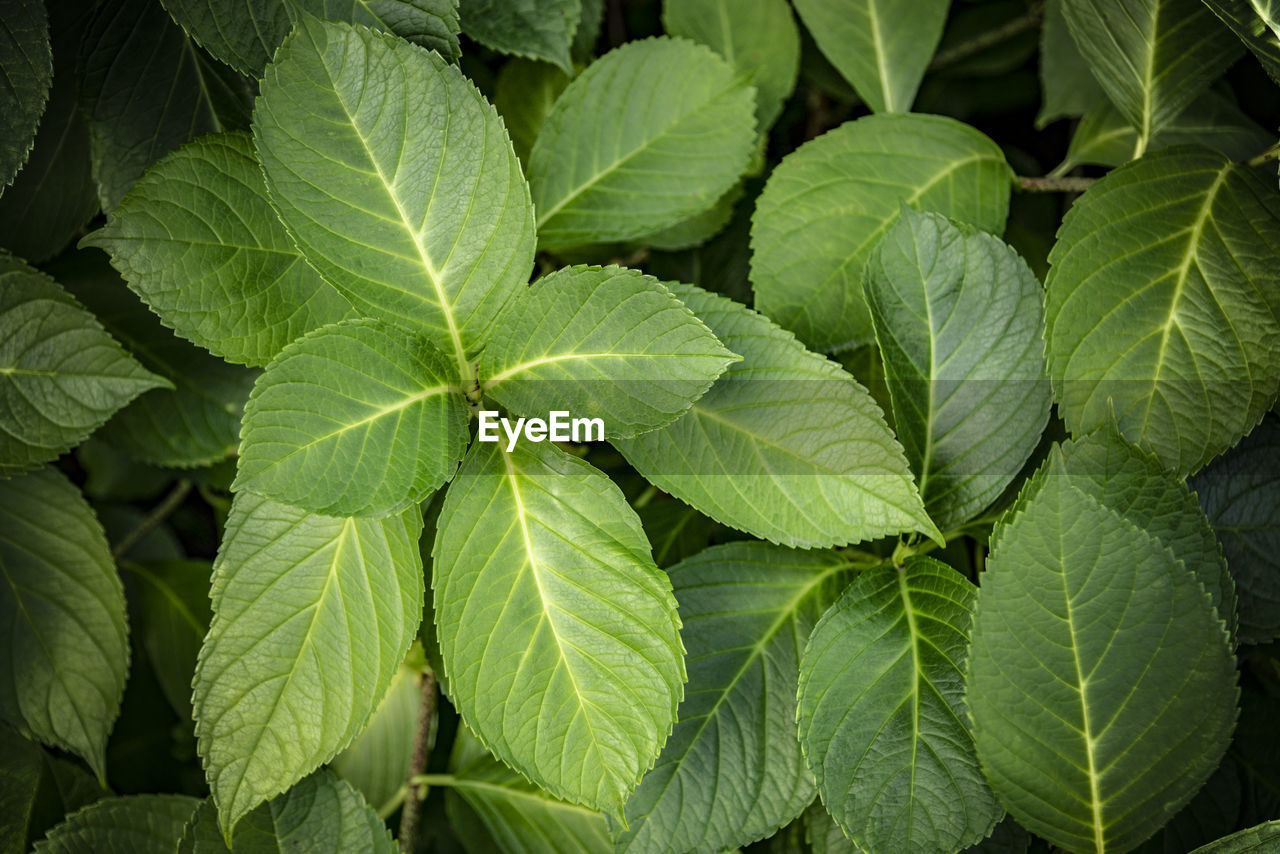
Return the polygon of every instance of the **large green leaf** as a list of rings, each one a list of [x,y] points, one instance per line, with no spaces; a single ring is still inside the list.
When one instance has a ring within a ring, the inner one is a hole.
[[[122,407],[141,393],[170,385],[167,381],[143,368],[106,332],[94,317],[52,279],[0,251],[0,478],[33,469],[78,444]]]
[[[889,566],[865,570],[822,617],[810,636],[801,665],[798,698],[799,737],[827,809],[856,844],[869,851],[954,852],[986,837],[1004,813],[980,771],[964,715],[962,663],[976,590],[971,582],[944,564],[927,557],[911,557],[902,568]]]
[[[1280,381],[1280,198],[1275,182],[1208,149],[1184,147],[1157,152],[1107,175],[1070,208],[1050,257],[1046,305],[1046,352],[1060,412],[1072,434],[1081,435],[1101,426],[1114,412],[1124,437],[1155,454],[1169,468],[1185,474],[1196,470],[1248,432],[1274,402]]]
[[[114,336],[120,339],[146,368],[173,385],[172,389],[156,389],[141,396],[111,419],[99,435],[140,461],[159,466],[195,467],[218,462],[237,452],[241,415],[257,372],[224,362],[171,333],[126,286],[109,266],[105,254],[92,250],[64,255],[51,268],[72,294],[82,301]]]
[[[662,18],[665,31],[672,36],[685,38],[707,45],[727,60],[757,88],[756,112],[758,129],[766,132],[782,111],[783,104],[794,90],[799,70],[800,48],[799,32],[789,5],[782,0],[664,0]]]
[[[1236,672],[1228,633],[1194,572],[1161,542],[1060,477],[1046,477],[999,528],[979,593],[968,664],[966,700],[984,773],[1012,815],[1029,830],[1070,851],[1128,851],[1170,819],[1211,774],[1228,745],[1236,711]]]
[[[93,171],[103,209],[110,211],[147,168],[163,155],[198,135],[247,126],[250,92],[245,78],[209,59],[169,17],[157,0],[103,0],[86,32],[81,65],[82,78],[81,97],[89,127]]]
[[[106,740],[118,713],[129,664],[124,595],[100,524],[76,487],[50,468],[0,482],[0,570],[5,582],[0,588],[0,635],[6,639],[5,659],[0,667],[0,714],[15,727],[41,741],[74,752],[85,758],[101,780],[105,777]]]
[[[571,49],[582,14],[581,0],[460,0],[461,27],[469,37],[486,46],[502,52],[553,63],[567,73],[573,73]]]
[[[1217,14],[1257,57],[1268,74],[1275,80],[1280,81],[1280,10],[1273,0],[1203,0]]]
[[[896,432],[918,477],[927,512],[943,530],[976,516],[1007,488],[1035,448],[1048,420],[1052,395],[1042,356],[1043,289],[1025,262],[998,238],[952,223],[940,215],[904,209],[867,263],[864,285],[892,399]]]
[[[519,444],[508,454],[494,444],[476,442],[446,495],[433,554],[435,620],[453,701],[466,723],[497,756],[557,797],[616,815],[670,733],[685,677],[677,609],[668,578],[653,565],[641,524],[617,487],[597,469],[549,444]]]
[[[419,669],[404,662],[397,671],[386,693],[366,727],[354,741],[329,764],[332,769],[361,793],[380,814],[392,813],[402,800],[414,753],[414,743],[422,701],[422,692],[419,682]]]
[[[1051,122],[1064,117],[1078,117],[1108,102],[1107,98],[1090,69],[1088,62],[1081,55],[1069,30],[1062,11],[1063,0],[1048,0],[1043,4],[1039,64],[1042,95],[1042,105],[1036,119],[1036,128],[1042,128]],[[1132,155],[1132,145],[1127,152]]]
[[[865,103],[875,112],[909,112],[928,65],[941,38],[950,0],[795,0],[796,9],[822,52],[849,82]]]
[[[50,830],[46,838],[34,847],[36,854],[173,854],[183,837],[184,829],[201,803],[196,798],[180,795],[136,795],[103,799],[72,814],[67,820]]]
[[[707,549],[669,569],[683,620],[682,637],[688,649],[689,684],[677,714],[678,722],[657,763],[627,803],[628,829],[617,838],[617,852],[722,852],[767,836],[797,817],[814,798],[815,790],[797,739],[795,701],[804,642],[821,614],[838,596],[851,574],[851,564],[836,553],[795,551],[759,542],[728,544]]]
[[[1190,481],[1222,547],[1238,593],[1239,637],[1246,642],[1263,643],[1280,636],[1280,417],[1269,415],[1239,445],[1212,463]]]
[[[461,73],[438,56],[399,39],[369,30],[305,19],[283,45],[266,74],[254,113],[254,134],[274,205],[306,259],[365,314],[423,333],[456,361],[460,377],[469,375],[469,356],[484,343],[500,308],[527,281],[534,250],[533,216],[520,166],[496,112]],[[368,68],[380,69],[376,79],[365,73]]]
[[[1139,134],[1135,152],[1140,155],[1157,131],[1169,123],[1237,59],[1242,51],[1238,42],[1200,0],[1061,0],[1063,14],[1079,49],[1103,89]]]
[[[324,327],[286,347],[258,380],[245,411],[238,473],[233,488],[250,490],[315,512],[339,515],[383,515],[420,502],[448,479],[466,447],[468,411],[466,400],[449,378],[452,369],[443,355],[422,337],[406,335],[371,320],[355,320]]]
[[[583,244],[638,238],[687,220],[713,206],[736,182],[746,168],[755,141],[754,89],[724,60],[708,48],[680,39],[658,38],[628,43],[596,61],[564,90],[540,132],[529,158],[530,185],[537,214],[539,247],[551,251]]]
[[[1280,848],[1280,821],[1272,821],[1243,830],[1196,849],[1192,854],[1270,854]]]
[[[309,13],[323,19],[367,25],[390,32],[437,52],[447,59],[455,61],[459,57],[457,0],[256,0],[248,4],[231,0],[161,0],[177,22],[214,57],[255,78],[261,78],[265,67],[292,27],[297,12]]]
[[[1003,232],[1008,209],[1011,173],[998,146],[978,131],[947,117],[917,115],[874,115],[842,125],[788,155],[773,172],[759,200],[753,221],[751,273],[756,307],[816,349],[826,351],[846,349],[872,340],[872,326],[861,288],[863,267],[872,250],[896,219],[903,203],[917,209],[933,210],[993,233]]]
[[[7,188],[27,160],[48,98],[53,75],[48,17],[42,0],[3,0],[0,4],[0,73],[6,84],[0,90],[0,126],[6,128],[0,142],[0,192]]]
[[[182,719],[187,720],[192,717],[191,684],[199,650],[209,626],[211,615],[208,593],[210,580],[210,565],[207,561],[171,559],[121,564],[128,577],[139,619],[133,624],[164,695]]]
[[[483,355],[481,380],[494,399],[512,412],[532,417],[560,409],[582,418],[602,418],[607,437],[628,436],[667,425],[689,409],[736,357],[722,346],[715,335],[658,281],[633,270],[615,267],[570,267],[551,273],[513,300],[499,320],[497,333]]]
[[[314,515],[246,493],[237,494],[215,566],[212,593],[214,620],[201,651],[194,681],[196,736],[224,833],[260,803],[283,791],[340,751],[359,733],[384,695],[412,640],[421,614],[423,582],[417,543],[422,517],[415,507],[386,519],[338,518]]]
[[[287,343],[318,327],[341,319],[352,311],[350,305],[308,266],[289,239],[271,207],[250,136],[241,132],[206,136],[180,148],[149,169],[111,213],[107,225],[81,242],[104,249],[129,286],[179,335],[230,361],[259,366],[266,365]]]
[[[884,423],[883,414],[866,391],[835,364],[803,348],[795,338],[762,316],[730,300],[687,285],[671,285],[672,291],[698,315],[731,351],[743,355],[684,416],[666,428],[613,442],[631,464],[654,484],[720,522],[784,545],[805,547],[839,545],[911,531],[940,536],[924,509],[902,450]]]

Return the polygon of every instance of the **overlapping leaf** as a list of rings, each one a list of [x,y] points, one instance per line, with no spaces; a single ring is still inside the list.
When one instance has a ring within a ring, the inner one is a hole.
[[[139,296],[179,335],[233,362],[265,366],[287,343],[320,326],[343,319],[352,310],[349,304],[308,266],[289,239],[271,207],[250,137],[242,132],[206,136],[179,149],[151,168],[112,212],[106,226],[81,242],[108,251],[116,268]]]
[[[1280,81],[1280,11],[1272,0],[1203,0],[1257,57],[1268,74],[1275,80]]]
[[[708,209],[734,185],[746,167],[755,141],[754,90],[728,63],[707,48],[681,39],[659,38],[630,42],[594,63],[565,89],[543,126],[528,160],[532,198],[537,211],[539,248],[554,250],[585,244],[638,238],[681,222]]]
[[[656,280],[625,268],[570,267],[548,275],[518,296],[499,319],[494,339],[483,355],[481,378],[488,393],[508,410],[531,417],[562,409],[576,418],[602,418],[607,437],[628,436],[667,425],[687,410],[735,358],[683,304]]]
[[[503,65],[496,78],[493,101],[494,106],[501,116],[510,135],[514,150],[525,164],[540,130],[555,102],[571,79],[565,72],[549,63],[528,59],[516,58]]]
[[[62,823],[50,830],[46,838],[35,845],[34,854],[80,854],[91,851],[95,854],[172,854],[182,838],[185,826],[201,804],[197,799],[182,795],[136,795],[103,799],[72,814]]]
[[[0,91],[0,123],[5,129],[0,145],[0,190],[6,189],[26,161],[48,98],[53,74],[48,17],[42,0],[5,0],[0,5],[0,75],[7,83]]]
[[[461,73],[438,56],[391,36],[365,29],[304,19],[283,45],[267,71],[255,109],[253,130],[273,203],[305,258],[364,314],[423,333],[456,361],[460,378],[468,373],[469,356],[485,342],[498,311],[527,279],[534,249],[533,217],[520,166],[496,112]],[[381,69],[375,78],[365,74],[370,67]]]
[[[469,37],[482,44],[502,52],[553,63],[567,73],[573,73],[571,50],[582,15],[581,0],[460,0],[461,27]]]
[[[329,764],[332,769],[361,793],[371,806],[381,814],[394,811],[404,796],[403,789],[407,780],[414,754],[414,742],[422,700],[422,690],[418,682],[419,669],[404,663],[397,671],[384,697],[366,727],[354,741]]]
[[[813,780],[804,764],[796,729],[795,700],[804,642],[823,611],[835,600],[852,573],[848,561],[835,553],[795,551],[754,541],[712,547],[670,569],[683,623],[682,637],[688,649],[689,682],[675,728],[655,766],[626,805],[629,827],[617,837],[617,852],[720,852],[766,837],[799,815],[814,796]]]
[[[165,379],[146,370],[125,351],[80,304],[56,282],[9,255],[0,252],[0,476],[8,476],[35,468],[79,443],[117,411],[141,393],[170,385]]]
[[[911,557],[903,567],[884,567],[863,571],[812,631],[801,663],[798,702],[799,737],[827,809],[857,845],[869,851],[952,852],[983,839],[1004,813],[979,769],[964,715],[962,665],[976,588],[960,574],[930,557]]]
[[[865,103],[875,112],[906,112],[910,110],[921,81],[940,40],[950,4],[948,0],[796,0],[796,9],[822,52],[849,82]]]
[[[423,582],[417,544],[422,519],[416,508],[382,520],[317,516],[243,492],[236,496],[214,570],[212,626],[201,650],[194,681],[195,731],[221,826],[228,835],[239,820],[264,801],[285,790],[341,750],[360,732],[386,691],[411,642],[421,614]]]
[[[1113,409],[1122,434],[1180,473],[1194,472],[1253,428],[1273,402],[1280,383],[1280,198],[1273,181],[1206,148],[1183,147],[1156,152],[1108,175],[1080,199],[1068,213],[1051,256],[1046,299],[1046,354],[1061,414],[1072,433],[1079,436],[1104,424]]]
[[[206,561],[171,559],[167,560],[123,563],[122,567],[131,581],[132,599],[136,604],[139,619],[134,627],[167,700],[182,719],[191,719],[191,684],[199,650],[211,620],[209,600],[210,564]]]
[[[1196,849],[1192,854],[1263,854],[1274,849],[1280,842],[1280,821],[1271,821],[1241,831]]]
[[[1027,264],[1000,239],[951,223],[940,215],[904,210],[868,262],[863,282],[892,399],[896,432],[917,475],[927,512],[942,529],[950,528],[977,515],[1009,485],[1036,446],[1048,418],[1052,395],[1042,359],[1043,290]]]
[[[667,577],[653,565],[642,527],[618,488],[601,472],[549,444],[519,444],[508,454],[496,444],[476,442],[445,497],[433,555],[435,617],[452,699],[466,723],[499,758],[557,797],[617,815],[639,779],[652,764],[672,727],[685,676],[676,604]]]
[[[949,118],[919,115],[900,116],[873,115],[843,125],[794,151],[773,171],[758,203],[753,221],[751,274],[757,308],[819,351],[843,350],[871,340],[872,327],[861,289],[862,269],[872,250],[898,216],[902,203],[921,210],[932,210],[992,233],[1002,233],[1008,209],[1010,171],[999,148],[982,133]]]
[[[245,412],[239,468],[233,488],[250,490],[315,512],[340,515],[383,515],[422,501],[447,479],[465,449],[468,412],[465,398],[449,380],[451,368],[444,356],[422,337],[405,335],[374,321],[358,320],[323,327],[285,348],[256,383]]]
[[[980,589],[969,657],[966,697],[983,772],[1012,815],[1033,832],[1070,851],[1127,851],[1163,825],[1189,800],[1218,763],[1229,742],[1236,712],[1235,661],[1226,631],[1197,575],[1166,546],[1063,478],[1048,476],[999,530]]]
[[[924,510],[902,450],[884,423],[883,414],[866,391],[835,364],[803,348],[793,337],[762,316],[730,300],[687,285],[671,285],[673,292],[712,329],[728,349],[742,355],[686,414],[666,428],[613,442],[633,466],[654,484],[720,522],[781,544],[805,547],[839,545],[910,531],[940,536]]]
[[[1077,47],[1062,12],[1063,0],[1048,0],[1044,4],[1041,28],[1039,77],[1041,81],[1042,105],[1036,119],[1038,129],[1060,118],[1080,116],[1109,102],[1086,61]]]

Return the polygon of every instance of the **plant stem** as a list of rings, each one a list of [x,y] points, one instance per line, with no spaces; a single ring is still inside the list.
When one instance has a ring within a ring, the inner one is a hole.
[[[1095,183],[1096,179],[1084,177],[1035,177],[1017,176],[1015,180],[1015,187],[1020,190],[1028,192],[1053,192],[1082,193]]]
[[[1277,143],[1267,150],[1256,156],[1246,161],[1245,165],[1253,167],[1260,166],[1267,162],[1280,159],[1280,143]]]
[[[937,71],[956,64],[1007,40],[1027,30],[1037,28],[1043,21],[1043,3],[1034,3],[1024,15],[1010,20],[1001,26],[991,30],[937,54],[928,67],[928,71]]]
[[[454,775],[450,774],[419,774],[410,778],[410,783],[425,786],[450,787],[456,783]]]
[[[124,556],[173,512],[179,507],[192,488],[192,483],[185,479],[178,482],[159,504],[117,543],[111,550],[112,556],[116,561]]]
[[[436,678],[432,670],[428,669],[419,676],[421,693],[420,707],[412,757],[407,780],[407,791],[402,810],[398,839],[401,852],[413,852],[422,800],[425,798],[428,783],[422,780],[430,750],[430,738],[436,712]]]

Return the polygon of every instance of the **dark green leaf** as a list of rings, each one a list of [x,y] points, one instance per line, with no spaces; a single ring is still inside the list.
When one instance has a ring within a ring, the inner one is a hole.
[[[186,826],[201,803],[195,798],[179,795],[138,795],[103,799],[71,815],[66,821],[49,831],[47,837],[35,846],[34,854],[167,854],[173,854],[181,840]]]
[[[6,83],[0,90],[0,127],[5,128],[0,143],[0,192],[4,192],[27,159],[45,108],[53,75],[48,17],[42,0],[3,0],[0,4],[0,75]]]
[[[573,72],[570,50],[582,15],[581,0],[460,0],[461,29],[472,39],[491,48],[506,53],[554,63],[567,73]]]
[[[135,628],[166,698],[182,719],[188,720],[192,717],[191,686],[198,653],[212,616],[209,598],[211,567],[207,561],[170,559],[159,561],[132,561],[122,565],[130,579],[140,618]]]

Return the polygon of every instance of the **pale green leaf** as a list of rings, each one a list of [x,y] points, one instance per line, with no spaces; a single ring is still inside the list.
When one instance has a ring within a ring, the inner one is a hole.
[[[1280,821],[1271,821],[1238,832],[1196,849],[1192,854],[1271,854],[1280,848]]]
[[[281,47],[263,82],[254,117],[254,134],[275,208],[306,259],[363,313],[423,333],[456,361],[460,377],[467,375],[469,358],[486,340],[498,311],[527,280],[534,250],[533,216],[519,164],[497,114],[462,73],[436,55],[396,38],[365,29],[305,19]],[[365,73],[370,67],[381,69],[375,79]]]
[[[533,202],[537,210],[539,247],[550,251],[579,245],[637,238],[677,224],[711,207],[734,185],[746,167],[755,143],[754,91],[727,62],[707,48],[682,39],[656,38],[627,43],[594,63],[564,90],[543,126],[528,160]],[[603,115],[617,118],[601,124]]]
[[[503,65],[496,78],[493,104],[505,123],[515,151],[523,163],[527,163],[529,154],[540,130],[558,98],[571,79],[563,70],[549,63],[515,57]]]
[[[53,73],[48,17],[42,0],[1,0],[0,5],[0,74],[6,85],[0,89],[0,125],[5,129],[0,141],[0,192],[8,187],[27,159],[49,96]]]
[[[836,553],[795,551],[757,541],[712,547],[670,569],[683,623],[682,637],[688,649],[689,684],[677,714],[678,722],[658,761],[626,805],[629,828],[616,839],[618,852],[719,852],[766,837],[798,816],[815,796],[814,783],[802,757],[797,737],[795,704],[801,657],[806,639],[823,612],[836,599],[852,574],[850,564]]]
[[[93,172],[103,210],[110,211],[151,164],[186,141],[203,134],[247,126],[250,95],[248,80],[207,57],[167,15],[157,0],[103,0],[86,32],[80,69],[82,76],[81,97],[89,128]]]
[[[78,753],[104,780],[106,741],[119,710],[129,663],[124,593],[99,522],[77,489],[62,475],[48,468],[0,482],[0,570],[5,582],[0,589],[0,635],[6,639],[4,663],[0,668],[0,714],[11,724],[40,741]]]
[[[233,0],[161,0],[173,17],[190,35],[216,58],[255,78],[261,78],[264,69],[290,30],[297,12],[307,13],[323,19],[366,25],[387,31],[439,53],[450,61],[459,57],[457,0],[255,0],[251,3],[240,3]]]
[[[211,570],[208,561],[171,559],[128,562],[121,565],[130,581],[131,598],[136,604],[138,619],[133,628],[141,642],[165,697],[184,721],[192,717],[191,685],[199,650],[212,618],[208,594]]]
[[[872,326],[861,288],[863,267],[872,250],[896,219],[903,203],[920,210],[933,210],[991,233],[1003,232],[1008,209],[1011,173],[1000,149],[982,133],[947,117],[918,115],[872,115],[840,126],[789,154],[773,172],[759,199],[753,221],[751,274],[757,309],[793,332],[808,345],[824,352],[847,349],[872,340]]]
[[[1048,420],[1052,395],[1042,356],[1043,289],[1023,259],[999,239],[932,214],[905,209],[866,264],[864,283],[893,405],[896,432],[917,475],[927,512],[943,530],[975,517],[1006,489],[1033,451]]]
[[[236,496],[213,572],[213,624],[201,650],[194,681],[196,736],[223,831],[229,833],[239,820],[264,801],[285,790],[348,745],[366,724],[388,687],[413,638],[421,613],[423,582],[417,543],[422,518],[415,507],[386,519],[337,518],[310,514],[245,492]]]
[[[795,0],[796,9],[820,49],[871,109],[877,112],[906,112],[910,110],[927,67],[941,38],[950,4],[949,0]]]
[[[1203,0],[1256,56],[1272,79],[1280,82],[1280,10],[1273,0]]]
[[[737,205],[742,199],[745,191],[744,182],[738,182],[709,208],[697,215],[674,225],[640,237],[636,241],[657,250],[671,251],[691,248],[706,242],[724,229],[733,217]]]
[[[667,427],[631,438],[614,440],[614,444],[648,480],[717,521],[784,545],[807,547],[841,545],[911,531],[940,536],[925,512],[901,447],[884,424],[882,412],[865,390],[835,364],[803,348],[795,338],[760,315],[732,301],[684,284],[669,286],[716,334],[729,350],[743,355],[683,417]]]
[[[103,799],[72,814],[62,823],[51,829],[45,839],[36,844],[33,854],[170,854],[174,853],[183,836],[184,829],[201,803],[196,798],[180,795],[137,795]]]
[[[1086,61],[1081,55],[1069,30],[1062,11],[1063,0],[1048,0],[1044,3],[1041,30],[1039,65],[1042,95],[1042,105],[1036,119],[1036,128],[1041,128],[1060,118],[1081,116],[1109,102]]]
[[[602,418],[606,437],[626,437],[667,425],[687,411],[736,357],[722,346],[713,333],[658,281],[633,270],[616,267],[569,267],[547,275],[513,300],[497,323],[497,332],[482,357],[481,372],[483,387],[498,403],[517,414],[532,417],[561,409],[576,418]]]
[[[949,566],[927,557],[911,557],[903,567],[887,566],[864,570],[812,630],[801,664],[797,714],[800,740],[827,809],[856,844],[869,851],[952,852],[984,839],[1004,813],[980,770],[964,716],[962,668],[976,588]]]
[[[553,63],[567,73],[573,73],[571,50],[582,15],[581,0],[460,0],[461,27],[468,36],[481,44],[501,52]]]
[[[103,329],[102,325],[54,280],[0,251],[0,478],[38,467],[84,440],[117,411],[143,392],[168,386],[168,381],[144,369]]]
[[[476,442],[446,495],[433,554],[435,620],[453,701],[466,723],[497,756],[556,797],[616,815],[670,733],[685,677],[677,609],[668,578],[653,565],[642,527],[618,488],[601,472],[550,444],[519,444],[508,454],[496,444]]]
[[[338,515],[383,515],[418,503],[447,480],[466,448],[468,411],[466,399],[449,380],[451,366],[432,344],[369,320],[355,320],[324,327],[286,347],[259,378],[245,410],[238,473],[233,489],[247,489],[314,512]]]
[[[289,239],[271,207],[250,136],[241,132],[206,136],[180,148],[149,169],[111,213],[107,225],[81,242],[108,251],[115,268],[164,323],[183,337],[228,360],[249,365],[265,366],[286,344],[317,327],[340,320],[351,312],[350,304],[308,266]]]
[[[1263,643],[1280,636],[1280,419],[1270,414],[1236,447],[1214,461],[1190,481],[1225,553],[1227,564],[1234,578],[1238,599],[1240,639],[1252,643]]]
[[[1182,475],[1196,470],[1248,432],[1274,402],[1280,378],[1280,195],[1274,181],[1205,148],[1183,147],[1156,152],[1107,175],[1070,208],[1051,254],[1046,303],[1046,353],[1061,416],[1075,436],[1102,426],[1114,410],[1122,434]]]
[[[1101,86],[1138,134],[1137,154],[1141,154],[1157,131],[1167,125],[1243,53],[1238,41],[1200,0],[1061,0],[1064,17],[1079,49]]]
[[[411,765],[422,697],[417,669],[403,663],[396,673],[387,692],[366,727],[354,741],[329,764],[331,768],[358,791],[380,815],[394,812],[403,796]]]
[[[1061,477],[1050,477],[1000,529],[980,587],[969,655],[966,697],[982,769],[1017,822],[1057,845],[1076,852],[1127,851],[1152,834],[1189,801],[1225,753],[1234,723],[1237,696],[1235,662],[1227,633],[1195,573],[1167,547]]]
[[[799,32],[790,8],[785,0],[663,0],[662,24],[669,35],[688,39],[709,46],[727,60],[757,88],[756,116],[758,130],[766,132],[782,111],[783,104],[793,91],[799,72],[800,46]]]

